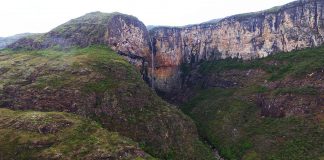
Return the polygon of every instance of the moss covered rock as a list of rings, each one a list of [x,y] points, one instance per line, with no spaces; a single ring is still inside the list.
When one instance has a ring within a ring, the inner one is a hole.
[[[96,122],[71,114],[59,112],[46,112],[24,111],[14,111],[7,109],[0,109],[0,159],[90,159],[146,159],[155,159],[138,147],[136,143],[129,139],[121,136],[115,132],[110,132],[103,128]]]

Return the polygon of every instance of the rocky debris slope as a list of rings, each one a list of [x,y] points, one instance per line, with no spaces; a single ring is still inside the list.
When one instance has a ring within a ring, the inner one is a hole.
[[[84,48],[73,48],[61,50],[51,49],[32,51],[20,51],[14,52],[6,50],[0,52],[0,106],[16,110],[59,111],[73,113],[96,120],[107,130],[117,132],[121,135],[128,137],[139,143],[141,148],[155,157],[165,159],[213,159],[210,150],[199,140],[195,125],[190,118],[189,118],[180,111],[160,98],[145,84],[141,77],[139,72],[130,64],[120,56],[110,49],[102,46],[93,46]]]
[[[159,27],[153,28],[150,32],[152,38],[153,36],[156,69],[155,80],[156,88],[161,91],[170,93],[174,90],[181,88],[181,72],[182,74],[181,65],[185,63],[195,65],[202,61],[230,58],[240,58],[245,60],[264,57],[274,53],[284,52],[322,45],[324,41],[323,35],[324,33],[324,15],[324,1],[320,0],[299,0],[280,7],[275,7],[269,10],[232,16],[210,23],[205,23],[178,28],[176,27]]]
[[[121,136],[114,132],[109,132],[101,127],[98,123],[71,114],[58,112],[46,112],[24,111],[14,111],[6,109],[0,109],[0,131],[1,135],[0,140],[0,159],[68,159],[83,159],[87,160],[102,159],[114,159],[118,160],[135,159],[155,159],[139,148],[137,144],[129,139]]]

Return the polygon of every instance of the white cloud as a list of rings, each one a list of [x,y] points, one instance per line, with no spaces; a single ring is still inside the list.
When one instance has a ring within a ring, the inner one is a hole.
[[[293,0],[228,0],[224,1],[208,0],[125,0],[50,0],[2,0],[0,7],[0,19],[1,23],[0,28],[0,36],[7,36],[19,33],[28,32],[46,32],[55,27],[71,19],[93,11],[112,12],[116,11],[136,16],[147,25],[174,25],[178,26],[202,22],[217,18],[220,18],[240,13],[256,11],[265,9],[290,2]]]

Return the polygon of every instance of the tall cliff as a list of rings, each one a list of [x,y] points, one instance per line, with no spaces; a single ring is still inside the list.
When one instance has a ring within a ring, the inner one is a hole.
[[[17,110],[58,111],[73,113],[90,118],[100,123],[104,128],[118,133],[123,136],[128,137],[139,143],[144,150],[155,157],[163,159],[213,159],[211,150],[200,141],[194,122],[175,107],[162,100],[144,83],[138,71],[135,67],[127,62],[125,58],[134,65],[142,69],[142,75],[148,75],[145,71],[150,61],[149,35],[144,24],[134,17],[118,13],[107,14],[107,13],[94,12],[72,20],[44,34],[21,39],[8,47],[17,51],[0,50],[0,108],[7,108]],[[127,152],[120,150],[122,154],[128,154]],[[0,151],[2,149],[0,137]],[[124,159],[118,155],[119,159]]]
[[[221,59],[230,58],[240,58],[246,60],[267,56],[274,53],[283,52],[287,52],[304,48],[322,45],[324,41],[323,35],[324,33],[324,21],[323,17],[324,7],[324,1],[320,0],[299,0],[280,7],[275,7],[265,11],[237,15],[225,18],[214,23],[204,23],[196,25],[181,27],[160,27],[154,28],[149,32],[153,38],[155,57],[155,87],[159,90],[165,92],[170,92],[181,88],[181,76],[184,74],[180,67],[185,64],[197,65],[200,61]]]
[[[83,47],[95,44],[107,45],[128,59],[129,61],[140,69],[143,76],[146,80],[153,77],[156,89],[163,92],[169,93],[178,90],[182,87],[184,76],[183,66],[191,65],[195,66],[201,61],[231,58],[240,58],[246,60],[267,56],[274,53],[284,52],[322,45],[324,42],[324,20],[323,22],[324,1],[320,0],[299,0],[279,7],[275,7],[268,10],[231,16],[220,20],[214,20],[200,24],[181,27],[155,27],[148,32],[144,24],[135,17],[118,13],[112,13],[110,14],[98,12],[89,13],[84,16],[74,19],[64,24],[41,36],[24,38],[9,46],[9,48],[17,49],[21,48],[34,49],[41,49],[59,46],[64,48],[74,46],[79,46]],[[154,53],[154,75],[151,74],[152,69],[151,64],[152,60],[151,53],[152,49]],[[151,47],[150,38],[152,39],[153,47]]]

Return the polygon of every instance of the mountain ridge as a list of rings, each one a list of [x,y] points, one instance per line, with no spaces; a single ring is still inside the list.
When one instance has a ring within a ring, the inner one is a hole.
[[[6,48],[9,45],[15,42],[24,37],[31,36],[31,35],[35,35],[37,33],[19,33],[21,34],[17,34],[12,36],[4,37],[0,37],[0,49]]]
[[[286,52],[311,47],[318,46],[324,42],[324,26],[324,22],[322,19],[324,5],[323,1],[315,0],[298,0],[279,7],[275,7],[267,10],[249,13],[230,16],[222,19],[215,23],[204,23],[181,27],[158,26],[148,30],[144,24],[135,17],[118,13],[111,14],[98,12],[94,12],[84,15],[87,17],[84,21],[97,19],[96,25],[90,25],[81,27],[83,24],[68,24],[79,19],[77,18],[66,23],[50,31],[40,38],[34,39],[24,38],[9,46],[9,48],[16,49],[22,48],[39,49],[53,46],[62,47],[67,47],[75,45],[82,46],[86,46],[92,44],[102,44],[110,47],[137,67],[141,72],[145,81],[150,84],[152,81],[156,90],[160,93],[169,93],[178,91],[182,89],[183,73],[180,66],[188,64],[197,65],[202,61],[210,61],[219,59],[234,58],[240,58],[246,60],[263,57],[283,51]],[[106,32],[105,27],[112,28],[123,28],[118,30],[110,29]],[[100,15],[106,19],[106,22],[100,20]],[[113,20],[110,20],[111,17],[117,17]],[[153,61],[154,59],[154,67],[152,68]],[[125,24],[124,29],[121,24]]]

